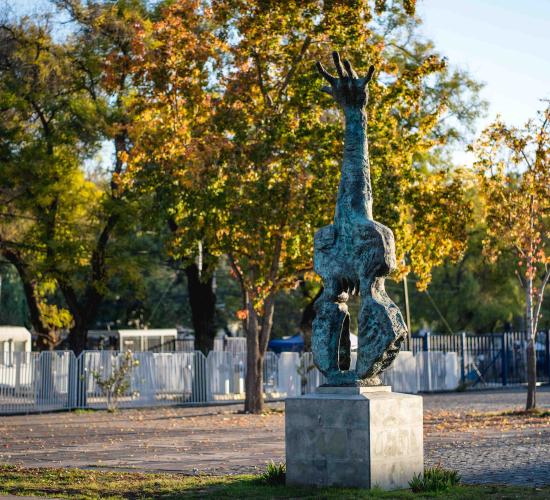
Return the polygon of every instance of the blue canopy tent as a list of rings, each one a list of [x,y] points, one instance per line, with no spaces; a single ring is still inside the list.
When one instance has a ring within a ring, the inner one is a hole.
[[[268,344],[268,348],[277,354],[283,352],[302,352],[304,349],[304,340],[300,334],[297,334],[291,337],[286,337],[278,339],[274,339],[270,340]]]

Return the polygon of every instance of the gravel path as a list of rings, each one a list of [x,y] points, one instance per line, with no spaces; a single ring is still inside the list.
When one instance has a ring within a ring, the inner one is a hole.
[[[283,403],[269,405],[275,411],[264,416],[237,414],[242,405],[194,408],[165,408],[138,410],[124,410],[114,415],[105,412],[57,413],[37,415],[0,417],[0,462],[35,467],[71,467],[194,473],[227,474],[259,471],[268,460],[284,461],[284,426]],[[527,425],[497,423],[494,428],[476,421],[466,429],[462,429],[463,413],[499,411],[521,408],[526,394],[520,389],[424,395],[425,419],[425,449],[426,465],[439,464],[459,471],[465,482],[539,485],[550,484],[550,419],[540,419]],[[550,408],[550,386],[539,389],[539,406]],[[462,427],[453,429],[454,422]]]

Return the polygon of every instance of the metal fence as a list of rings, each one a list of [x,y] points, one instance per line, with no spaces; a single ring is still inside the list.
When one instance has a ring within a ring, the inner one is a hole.
[[[0,413],[7,413],[35,411],[48,411],[70,407],[69,391],[74,389],[69,387],[69,374],[71,362],[75,359],[73,352],[50,352],[46,353],[24,352],[14,352],[7,355],[0,355]]]
[[[401,351],[391,367],[382,374],[382,380],[396,391],[412,393],[430,391],[453,390],[461,385],[466,388],[480,388],[526,383],[525,340],[521,333],[480,335],[430,335],[412,338],[412,351]],[[71,351],[52,351],[48,352],[0,352],[0,414],[35,412],[80,408],[107,408],[107,396],[98,381],[111,377],[120,366],[125,354],[115,351],[85,351],[78,358]],[[120,407],[142,407],[160,405],[210,404],[221,402],[242,401],[245,396],[246,354],[240,347],[231,351],[212,351],[206,358],[200,351],[140,352],[131,354],[137,363],[127,375],[127,387],[117,400]],[[312,392],[326,380],[315,367],[311,353],[280,353],[267,352],[264,359],[263,389],[266,399],[278,399]],[[545,382],[550,381],[549,336],[547,331],[537,335],[536,351],[538,381]],[[352,354],[352,367],[356,360]]]
[[[40,412],[66,409],[87,408],[100,409],[107,408],[109,398],[97,380],[107,380],[119,369],[125,353],[114,351],[85,351],[78,358],[71,351],[51,351],[53,352],[12,353],[8,356],[0,356],[0,414]],[[209,404],[242,401],[245,396],[246,352],[213,351],[206,357],[200,352],[148,352],[132,353],[133,360],[137,362],[127,375],[127,387],[117,399],[118,406],[123,408],[156,406]],[[392,385],[395,391],[412,393],[429,390],[451,390],[457,388],[459,373],[455,353],[413,353],[404,351],[400,353],[394,365],[382,375],[384,383]],[[311,353],[280,353],[267,352],[264,359],[263,392],[268,401],[312,392],[326,380],[314,366]]]
[[[505,333],[479,334],[426,334],[422,336],[413,336],[411,340],[412,352],[416,354],[420,352],[456,352],[460,363],[460,375],[461,383],[471,388],[483,388],[526,383],[526,349],[527,341],[523,332],[507,332]],[[550,331],[537,333],[535,346],[537,361],[537,380],[542,383],[550,382]]]

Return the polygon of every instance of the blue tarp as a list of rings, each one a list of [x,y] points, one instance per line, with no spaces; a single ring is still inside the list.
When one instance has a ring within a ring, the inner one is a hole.
[[[304,349],[304,341],[301,335],[297,333],[297,335],[291,337],[278,339],[273,339],[269,341],[268,348],[269,349],[276,353],[287,352],[302,352]]]

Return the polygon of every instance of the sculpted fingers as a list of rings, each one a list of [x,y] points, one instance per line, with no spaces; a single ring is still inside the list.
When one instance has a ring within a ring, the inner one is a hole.
[[[371,65],[365,77],[359,79],[359,85],[365,88],[370,81],[372,79],[375,68],[374,65]]]
[[[350,77],[355,79],[359,77],[358,76],[357,74],[353,69],[349,60],[347,59],[345,59],[343,64],[347,72]]]
[[[339,52],[335,51],[332,54],[332,55],[337,72],[340,78],[343,79],[347,76],[344,72],[340,58]]]
[[[322,76],[333,86],[336,82],[336,78],[333,76],[327,71],[326,70],[321,63],[322,62],[317,62],[316,65],[317,69]]]
[[[365,78],[366,82],[364,83],[368,83],[372,79],[375,68],[374,65],[371,65],[369,68],[369,69]]]

